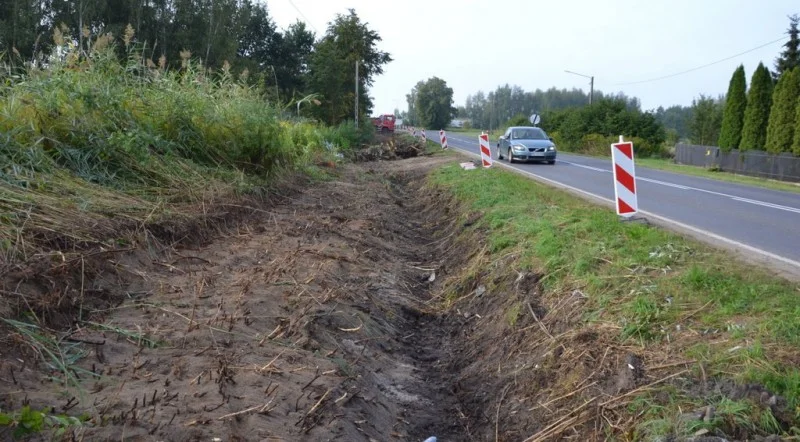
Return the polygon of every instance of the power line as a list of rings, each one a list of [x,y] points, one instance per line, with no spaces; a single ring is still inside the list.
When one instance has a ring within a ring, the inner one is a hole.
[[[302,12],[295,4],[292,0],[288,0],[291,5],[299,14],[305,21],[308,25],[312,27],[317,34],[319,32],[316,28],[307,18]]]
[[[657,81],[670,78],[688,73],[714,65],[740,56],[784,40],[787,39],[785,35],[777,39],[745,51],[719,60],[683,71],[651,79],[631,82],[619,83],[614,84],[614,86],[630,85],[639,84]]]

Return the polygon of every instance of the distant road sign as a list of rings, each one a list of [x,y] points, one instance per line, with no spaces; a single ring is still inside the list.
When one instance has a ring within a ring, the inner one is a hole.
[[[537,125],[541,120],[541,119],[540,115],[534,113],[530,116],[529,121],[532,123],[530,124]]]

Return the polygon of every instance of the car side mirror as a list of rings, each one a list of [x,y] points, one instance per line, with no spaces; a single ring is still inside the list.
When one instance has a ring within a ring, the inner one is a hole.
[[[552,137],[548,137],[548,138],[552,143],[554,141]]]

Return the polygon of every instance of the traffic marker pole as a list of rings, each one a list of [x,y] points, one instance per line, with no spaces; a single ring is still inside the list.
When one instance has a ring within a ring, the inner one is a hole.
[[[488,134],[482,133],[479,137],[480,149],[482,164],[484,168],[492,167],[493,161],[491,156],[491,152],[489,144]]]
[[[638,200],[636,186],[635,170],[633,146],[633,142],[624,142],[622,136],[620,136],[620,142],[611,145],[613,175],[614,179],[614,186],[617,214],[621,216],[628,217],[635,215],[638,211]]]
[[[439,132],[442,149],[447,149],[448,147],[447,143],[446,134],[444,130],[440,130]]]
[[[422,129],[421,134],[421,135],[423,142],[427,142],[427,137],[424,129]]]

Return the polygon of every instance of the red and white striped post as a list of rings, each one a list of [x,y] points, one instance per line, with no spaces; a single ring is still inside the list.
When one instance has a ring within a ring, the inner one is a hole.
[[[638,201],[636,187],[636,180],[633,147],[633,142],[623,142],[623,136],[620,136],[620,142],[611,145],[613,174],[614,178],[614,188],[616,200],[616,210],[618,215],[628,217],[635,215],[638,211]]]
[[[491,152],[489,144],[488,134],[482,132],[479,137],[480,149],[482,164],[484,168],[492,167],[493,161],[491,156]]]
[[[447,143],[446,134],[444,130],[440,130],[439,133],[442,149],[447,149],[448,147]]]
[[[423,142],[427,142],[427,137],[424,129],[421,130],[421,135]]]

